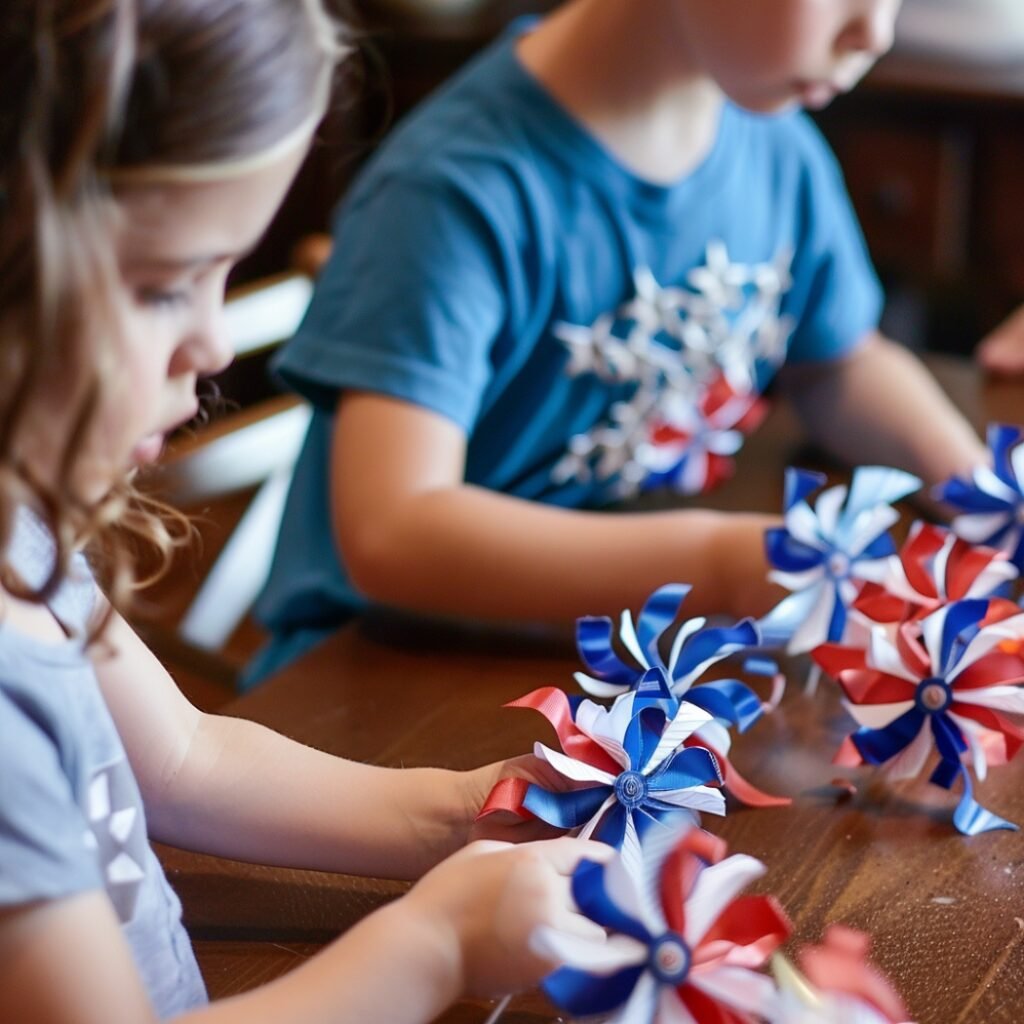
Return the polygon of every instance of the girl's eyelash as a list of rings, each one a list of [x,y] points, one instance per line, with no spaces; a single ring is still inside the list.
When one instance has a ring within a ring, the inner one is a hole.
[[[189,292],[182,290],[142,289],[139,293],[140,301],[146,305],[159,308],[171,309],[183,307],[189,303],[191,297]]]

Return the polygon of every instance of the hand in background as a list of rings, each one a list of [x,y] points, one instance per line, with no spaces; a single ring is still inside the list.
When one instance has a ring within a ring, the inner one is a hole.
[[[980,342],[975,351],[975,358],[982,368],[992,373],[1002,375],[1013,375],[1024,374],[1024,306],[1022,306]]]

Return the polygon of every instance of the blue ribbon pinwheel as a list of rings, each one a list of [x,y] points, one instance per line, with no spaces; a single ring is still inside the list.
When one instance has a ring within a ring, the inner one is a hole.
[[[864,580],[883,580],[888,559],[897,550],[887,531],[899,518],[891,504],[920,488],[921,480],[898,469],[871,466],[855,469],[849,489],[841,485],[822,490],[813,507],[806,499],[826,481],[822,474],[792,468],[786,469],[783,526],[766,530],[766,555],[772,569],[768,577],[792,592],[759,622],[764,642],[785,647],[791,653],[805,653],[826,642],[839,642],[846,635],[849,607]]]
[[[696,617],[684,622],[675,634],[667,662],[661,656],[659,645],[674,622],[685,599],[692,588],[684,584],[669,584],[658,589],[647,599],[635,625],[628,609],[622,613],[619,634],[623,646],[636,659],[637,665],[629,664],[620,658],[613,645],[613,623],[608,617],[583,617],[577,620],[576,637],[578,651],[589,673],[576,672],[574,677],[587,694],[602,698],[616,697],[636,687],[649,669],[658,668],[663,672],[674,695],[702,707],[715,717],[744,730],[754,723],[762,714],[762,702],[749,687],[735,679],[715,680],[695,685],[709,667],[731,655],[758,646],[759,636],[754,620],[746,619],[732,626],[707,627],[705,617]]]
[[[892,638],[881,625],[873,628],[868,649],[825,645],[814,652],[815,660],[842,685],[848,711],[860,725],[837,754],[836,763],[885,765],[891,778],[912,778],[920,774],[934,749],[940,760],[929,781],[950,790],[959,778],[963,783],[963,795],[952,817],[956,828],[964,834],[1017,827],[980,806],[974,799],[964,758],[969,758],[979,779],[984,779],[989,766],[1006,763],[1024,743],[1024,659],[1019,651],[1024,640],[1024,615],[1007,603],[970,599],[950,604],[920,620],[902,624]]]
[[[725,814],[725,800],[720,790],[721,774],[715,756],[702,746],[682,746],[697,728],[710,720],[710,714],[692,704],[675,702],[672,714],[665,713],[667,690],[655,679],[653,697],[646,690],[627,693],[608,709],[584,699],[571,704],[565,692],[551,687],[532,692],[510,705],[538,710],[555,726],[562,752],[537,743],[533,752],[577,788],[555,792],[521,779],[503,779],[492,791],[480,815],[508,810],[526,817],[532,815],[560,829],[579,829],[581,837],[593,837],[620,849],[630,862],[638,856],[639,839],[649,828],[684,810]]]
[[[777,1000],[774,981],[757,970],[787,938],[792,926],[772,897],[739,897],[743,888],[764,873],[764,865],[750,856],[736,855],[726,859],[724,842],[693,828],[681,834],[653,834],[643,843],[641,870],[632,872],[621,858],[604,865],[583,860],[573,875],[572,890],[580,911],[610,932],[606,941],[597,942],[544,929],[534,938],[535,946],[566,964],[547,978],[542,987],[557,1006],[574,1015],[612,1014],[607,1020],[616,1024],[750,1024],[765,1017]]]
[[[584,691],[596,697],[618,697],[650,679],[652,671],[667,680],[673,696],[705,709],[713,718],[695,731],[695,741],[707,746],[717,757],[727,791],[749,806],[778,806],[790,803],[789,799],[765,793],[743,778],[728,759],[732,740],[728,729],[735,727],[744,732],[761,717],[765,705],[751,688],[735,678],[702,681],[701,676],[712,666],[730,656],[756,647],[759,641],[758,629],[750,618],[731,626],[707,627],[703,616],[683,621],[674,636],[667,661],[662,657],[660,646],[667,637],[691,588],[682,584],[669,584],[658,589],[648,598],[635,623],[628,609],[621,616],[619,638],[624,648],[635,658],[636,666],[621,659],[613,645],[613,623],[608,617],[585,617],[577,620],[577,649],[590,674],[577,672],[574,677]]]
[[[988,428],[987,439],[992,456],[992,467],[980,466],[974,470],[969,480],[954,476],[936,490],[935,497],[962,511],[952,522],[954,532],[968,542],[996,547],[1008,553],[1016,567],[1024,572],[1024,447],[1021,443],[1024,435],[1020,427],[992,423]]]

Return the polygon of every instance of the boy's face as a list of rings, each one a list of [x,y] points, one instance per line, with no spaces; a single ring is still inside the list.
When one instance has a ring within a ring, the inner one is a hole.
[[[903,0],[677,0],[675,6],[682,38],[686,40],[693,59],[735,103],[755,112],[773,112],[795,104],[817,109],[826,105],[838,94],[849,90],[892,44],[895,19]]]

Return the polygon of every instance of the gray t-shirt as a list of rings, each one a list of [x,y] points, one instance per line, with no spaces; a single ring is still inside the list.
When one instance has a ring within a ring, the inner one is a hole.
[[[97,590],[83,558],[77,558],[73,575],[50,602],[51,611],[76,636],[62,644],[50,644],[15,631],[0,615],[0,908],[58,899],[93,889],[103,889],[114,907],[156,1011],[163,1019],[207,1002],[207,996],[181,916],[181,906],[149,844],[140,792],[82,642]],[[12,563],[25,581],[39,585],[52,564],[53,546],[49,532],[29,513],[20,514],[12,541]]]

